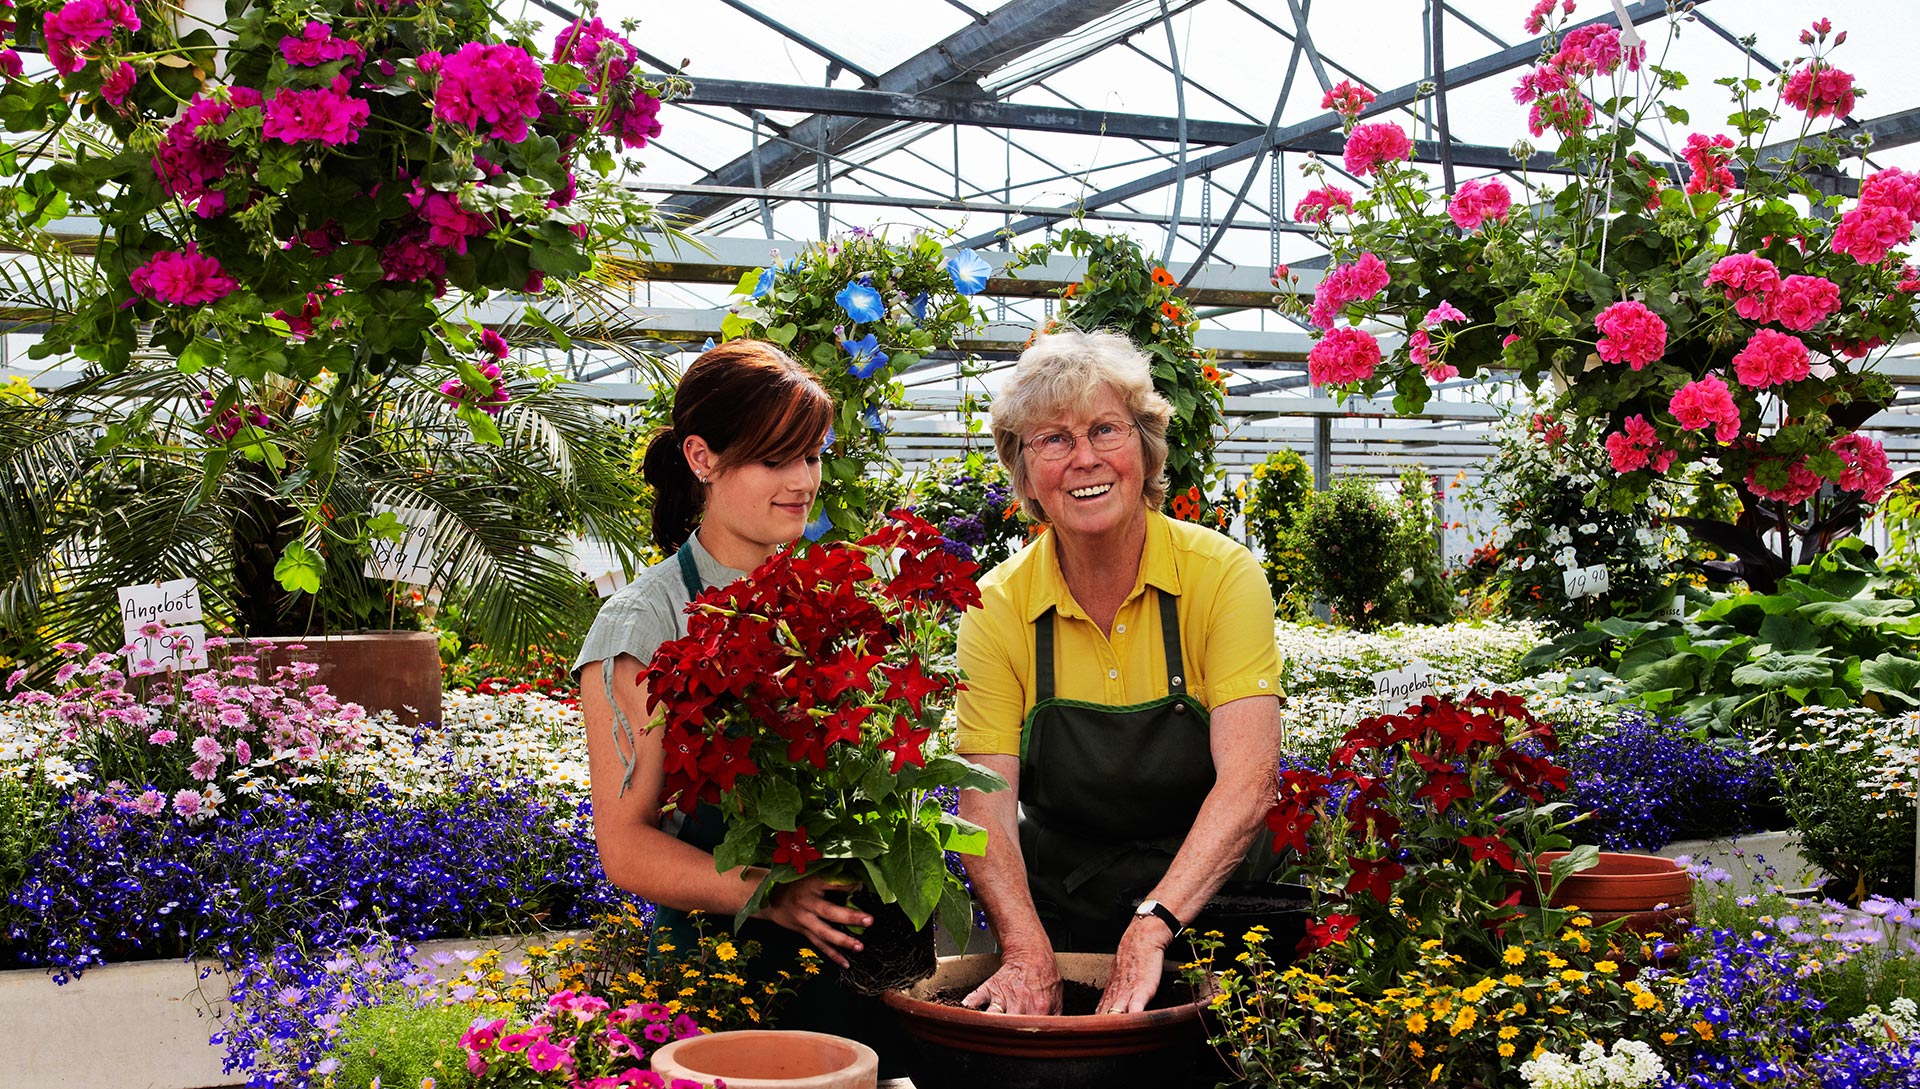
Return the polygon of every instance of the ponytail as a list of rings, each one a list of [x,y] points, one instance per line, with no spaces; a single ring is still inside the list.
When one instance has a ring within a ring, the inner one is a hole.
[[[672,554],[682,546],[690,535],[704,506],[704,492],[686,458],[679,435],[671,428],[657,431],[648,443],[642,466],[642,475],[653,491],[652,538],[664,554]]]

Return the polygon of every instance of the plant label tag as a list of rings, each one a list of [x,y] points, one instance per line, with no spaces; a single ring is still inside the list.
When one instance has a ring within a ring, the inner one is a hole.
[[[1686,601],[1684,597],[1677,595],[1671,601],[1666,614],[1666,618],[1678,621],[1684,621],[1686,617]]]
[[[369,541],[370,555],[362,571],[368,578],[425,586],[432,584],[435,562],[430,540],[437,517],[435,512],[405,508],[374,502],[371,512],[376,516],[389,513],[406,528],[398,542],[375,537]]]
[[[199,623],[190,623],[171,627],[158,637],[138,637],[131,641],[134,649],[128,656],[130,665],[139,673],[164,671],[169,669],[188,672],[201,670],[207,667],[205,627]]]
[[[1374,673],[1370,678],[1375,697],[1387,706],[1403,708],[1417,702],[1434,688],[1434,684],[1430,667],[1424,662],[1414,661],[1405,668]]]
[[[1607,567],[1603,564],[1597,564],[1586,568],[1568,570],[1564,574],[1566,596],[1571,599],[1583,597],[1604,595],[1610,592],[1610,580]]]
[[[570,541],[574,570],[593,585],[599,597],[608,598],[628,584],[625,570],[619,558],[606,543],[592,538],[576,537]]]
[[[196,579],[182,578],[159,583],[120,587],[117,591],[122,616],[124,642],[131,643],[139,641],[143,626],[155,623],[170,627],[201,620],[204,616]]]

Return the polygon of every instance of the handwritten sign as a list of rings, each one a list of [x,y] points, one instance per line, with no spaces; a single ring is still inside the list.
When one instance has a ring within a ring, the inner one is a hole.
[[[1610,592],[1610,580],[1607,567],[1603,564],[1597,564],[1590,567],[1567,570],[1564,574],[1566,596],[1572,600],[1582,597],[1603,595]]]
[[[183,578],[159,583],[118,588],[125,642],[134,648],[129,654],[130,663],[136,665],[149,660],[159,669],[199,670],[206,667],[204,616],[196,579]],[[147,635],[156,625],[165,630],[157,635]]]
[[[1666,618],[1682,622],[1686,617],[1686,599],[1677,594],[1672,600],[1667,611]]]
[[[374,515],[390,514],[405,528],[398,542],[377,537],[370,540],[370,556],[363,569],[365,576],[369,578],[425,586],[432,584],[435,562],[430,538],[438,516],[434,512],[404,508],[375,502],[371,507]]]
[[[1372,674],[1370,678],[1375,697],[1389,708],[1403,708],[1417,702],[1434,688],[1434,683],[1430,668],[1425,662],[1415,661],[1402,669],[1385,671]]]

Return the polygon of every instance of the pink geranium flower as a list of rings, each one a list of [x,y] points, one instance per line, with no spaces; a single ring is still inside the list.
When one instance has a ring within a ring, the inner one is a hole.
[[[1778,487],[1771,487],[1761,482],[1760,475],[1761,466],[1768,464],[1780,464],[1779,459],[1768,458],[1750,466],[1744,480],[1748,490],[1763,498],[1794,504],[1803,502],[1818,493],[1824,482],[1824,478],[1807,468],[1804,459],[1797,459],[1788,467],[1786,482]]]
[[[1676,452],[1663,447],[1651,422],[1643,415],[1636,414],[1623,421],[1623,431],[1609,434],[1605,441],[1605,447],[1616,472],[1627,472],[1650,467],[1655,471],[1664,473],[1676,458]]]
[[[1806,345],[1796,337],[1769,329],[1761,329],[1752,336],[1745,347],[1734,356],[1733,364],[1736,376],[1743,385],[1756,389],[1803,380],[1809,375],[1810,356]]]
[[[1342,384],[1363,381],[1373,376],[1382,358],[1379,342],[1371,334],[1350,326],[1341,326],[1330,331],[1311,348],[1308,359],[1309,378],[1315,385]]]
[[[137,293],[165,304],[195,306],[215,302],[237,289],[237,283],[227,276],[216,259],[199,253],[194,245],[183,251],[162,251],[131,273],[130,284]]]
[[[1705,286],[1721,285],[1728,299],[1734,302],[1736,311],[1742,317],[1755,322],[1768,320],[1771,310],[1771,295],[1781,286],[1781,279],[1773,262],[1754,254],[1729,254],[1715,263],[1705,280]]]
[[[1372,298],[1388,285],[1390,277],[1384,262],[1371,251],[1362,253],[1351,265],[1336,266],[1316,287],[1315,299],[1310,309],[1310,322],[1321,329],[1331,328],[1339,311],[1351,303]]]
[[[1721,133],[1709,138],[1701,133],[1689,134],[1682,154],[1693,170],[1686,185],[1686,191],[1690,193],[1713,192],[1727,195],[1733,190],[1735,179],[1728,165],[1735,146],[1731,138]]]
[[[1794,72],[1785,85],[1781,96],[1787,103],[1813,116],[1848,117],[1855,107],[1854,77],[1824,62],[1816,60]]]
[[[283,56],[290,65],[304,67],[316,67],[351,56],[357,64],[364,58],[364,50],[359,43],[350,39],[340,39],[332,37],[332,29],[329,25],[309,19],[299,37],[287,36],[280,39],[278,45]]]
[[[1832,451],[1840,456],[1846,467],[1836,482],[1840,488],[1857,492],[1868,502],[1879,502],[1893,483],[1893,476],[1884,447],[1877,441],[1858,432],[1845,435],[1835,440],[1831,447]]]
[[[1772,303],[1772,319],[1785,328],[1802,331],[1811,329],[1840,309],[1841,301],[1839,286],[1824,277],[1804,275],[1792,275],[1784,280]]]
[[[1346,117],[1357,117],[1367,105],[1375,101],[1375,96],[1371,91],[1348,80],[1343,80],[1324,93],[1321,105],[1321,109],[1327,109]]]
[[[1911,239],[1914,231],[1914,221],[1904,210],[1891,206],[1864,203],[1844,213],[1832,237],[1831,246],[1836,253],[1852,256],[1860,265],[1877,265],[1885,260],[1894,247],[1903,245]]]
[[[585,21],[577,21],[559,32],[554,43],[551,58],[555,63],[574,63],[586,71],[590,85],[596,88],[624,81],[638,59],[638,51],[626,38],[604,25],[598,17]]]
[[[1412,141],[1399,125],[1387,121],[1359,125],[1349,134],[1343,157],[1345,167],[1349,173],[1362,176],[1376,173],[1384,164],[1411,159]]]
[[[122,61],[103,83],[101,90],[102,98],[110,104],[116,106],[123,106],[137,84],[137,72],[130,63]]]
[[[513,45],[470,42],[442,61],[434,111],[435,118],[461,125],[478,133],[485,123],[491,137],[515,144],[527,138],[528,122],[539,114],[538,101],[544,78],[540,66],[525,50]]]
[[[132,7],[123,0],[69,0],[58,9],[47,13],[42,24],[48,59],[61,75],[71,75],[79,71],[86,63],[83,53],[97,43],[110,37],[117,28],[138,31],[142,24]]]
[[[344,93],[347,81],[343,78],[333,88],[283,89],[266,102],[263,136],[289,144],[313,141],[329,146],[355,143],[370,114],[370,103]]]
[[[1295,206],[1293,212],[1294,219],[1301,222],[1323,223],[1336,207],[1351,212],[1356,205],[1353,193],[1334,186],[1327,186],[1308,192]]]
[[[1896,208],[1912,219],[1920,216],[1920,173],[1913,173],[1895,167],[1877,171],[1862,182],[1859,201],[1859,205]]]
[[[1683,430],[1700,430],[1710,427],[1714,428],[1716,441],[1725,445],[1739,437],[1741,423],[1740,412],[1725,381],[1711,374],[1682,386],[1672,397],[1668,408]]]
[[[1462,230],[1473,231],[1489,219],[1497,221],[1507,218],[1511,205],[1511,193],[1505,185],[1496,179],[1475,179],[1463,183],[1450,202],[1447,213]]]
[[[1661,358],[1665,351],[1668,331],[1665,322],[1644,305],[1635,301],[1624,301],[1610,305],[1596,317],[1595,324],[1601,335],[1597,348],[1600,358],[1610,362],[1625,362],[1635,371]]]

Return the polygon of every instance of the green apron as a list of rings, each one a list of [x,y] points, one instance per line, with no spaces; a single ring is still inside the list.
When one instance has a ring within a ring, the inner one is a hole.
[[[1041,921],[1057,951],[1111,952],[1132,919],[1132,910],[1162,878],[1186,838],[1215,779],[1207,710],[1186,691],[1176,596],[1157,591],[1169,695],[1143,704],[1115,706],[1055,697],[1054,610],[1036,619],[1036,702],[1022,725],[1019,832],[1031,893]],[[1267,879],[1277,865],[1266,836],[1260,836],[1235,878]]]

